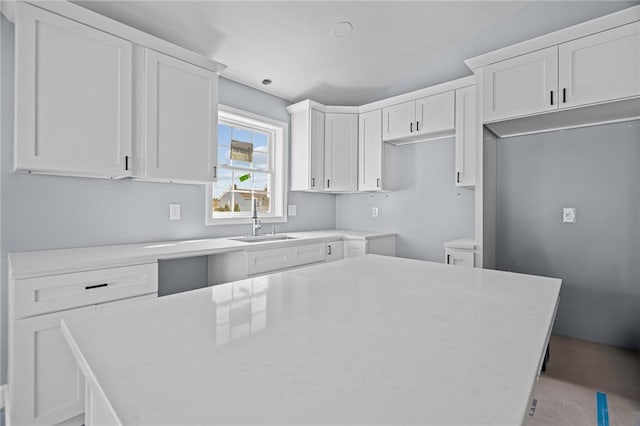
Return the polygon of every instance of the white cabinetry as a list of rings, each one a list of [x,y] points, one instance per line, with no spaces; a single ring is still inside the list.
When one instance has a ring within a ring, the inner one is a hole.
[[[640,22],[636,22],[559,45],[559,84],[561,99],[560,108],[587,104],[640,95]]]
[[[476,143],[478,126],[477,122],[476,85],[455,90],[455,118],[456,122],[455,141],[455,182],[456,186],[475,186],[476,182]]]
[[[325,243],[312,243],[310,244],[301,244],[293,246],[247,251],[247,258],[248,261],[247,276],[253,276],[269,272],[287,269],[299,266],[322,262],[325,261]]]
[[[77,425],[84,423],[84,381],[71,352],[60,330],[60,318],[100,307],[107,307],[113,301],[157,294],[157,263],[150,264],[11,280],[9,284],[9,397],[8,424],[46,425],[66,422]]]
[[[142,161],[142,170],[136,170],[136,176],[160,180],[207,183],[215,180],[217,168],[217,132],[218,78],[215,73],[175,58],[149,49],[145,49],[145,74],[144,111],[139,115],[145,119],[144,130],[144,147],[138,155]]]
[[[462,239],[451,241],[445,243],[445,263],[451,265],[455,265],[467,267],[474,267],[475,255],[474,257],[475,241],[468,239]]]
[[[131,152],[132,120],[132,43],[112,35],[21,2],[16,2],[16,117],[14,165],[15,170],[56,174],[119,178],[132,175],[126,168]]]
[[[343,259],[344,257],[344,243],[341,239],[336,241],[329,242],[325,244],[326,252],[326,256],[325,258],[326,262],[330,262]]]
[[[325,190],[330,191],[356,191],[358,174],[357,170],[358,126],[358,114],[325,113]]]
[[[555,110],[558,104],[558,93],[557,46],[551,47],[486,66],[483,71],[483,105],[484,121],[488,122],[513,117]]]
[[[400,139],[418,140],[424,137],[433,138],[444,137],[452,135],[455,127],[454,110],[454,104],[455,100],[453,91],[446,92],[383,108],[383,140],[388,141],[394,141]]]
[[[311,101],[306,101],[288,108],[291,115],[291,157],[290,162],[291,190],[322,190],[324,186],[324,171],[325,163],[324,159],[325,123],[325,113],[311,107]]]
[[[381,190],[383,186],[383,152],[382,129],[382,111],[380,109],[364,113],[359,115],[358,136],[358,191],[370,191]]]
[[[379,236],[362,239],[348,239],[344,241],[344,258],[360,256],[367,254],[375,254],[389,256],[395,256],[396,252],[396,240],[395,235],[389,235],[385,236]]]
[[[485,66],[482,71],[483,79],[483,113],[485,122],[490,122],[562,109],[616,100],[640,95],[640,22],[636,22],[508,59]]]

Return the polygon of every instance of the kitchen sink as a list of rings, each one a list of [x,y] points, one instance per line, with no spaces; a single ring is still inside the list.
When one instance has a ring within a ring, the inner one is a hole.
[[[234,241],[251,243],[262,242],[273,241],[288,240],[295,239],[295,237],[291,237],[284,234],[279,235],[267,235],[251,236],[247,236],[235,238],[229,238]]]

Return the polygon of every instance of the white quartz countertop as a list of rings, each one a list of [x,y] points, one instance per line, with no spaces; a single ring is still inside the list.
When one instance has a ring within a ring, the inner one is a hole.
[[[237,237],[228,237],[175,241],[169,241],[116,245],[47,250],[10,253],[8,257],[11,268],[11,278],[16,279],[78,271],[84,269],[108,268],[155,262],[160,259],[179,258],[213,254],[238,250],[254,250],[293,244],[302,242],[327,241],[338,239],[357,239],[366,240],[396,235],[389,233],[343,230],[317,230],[319,231],[291,232],[285,234],[295,239],[246,243],[232,240]]]
[[[556,279],[381,256],[367,255],[116,307],[63,318],[62,330],[84,373],[98,384],[123,425],[344,424],[514,425],[523,423],[555,315],[561,281]]]

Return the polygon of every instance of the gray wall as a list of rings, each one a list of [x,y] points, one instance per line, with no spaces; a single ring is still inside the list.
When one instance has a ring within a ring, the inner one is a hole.
[[[392,172],[391,180],[394,191],[386,193],[354,194],[336,195],[336,224],[338,228],[378,231],[389,231],[397,233],[397,256],[441,262],[444,258],[444,242],[460,238],[474,238],[474,190],[454,187],[454,138],[440,140],[410,144],[396,147],[388,146],[387,150],[391,158],[387,166]],[[371,217],[371,207],[379,207],[379,216],[375,218]]]
[[[498,141],[497,162],[497,269],[557,277],[564,280],[554,333],[640,350],[640,121],[629,122],[503,139]],[[562,223],[562,207],[577,207],[577,224]]]
[[[12,174],[13,140],[13,106],[14,26],[1,16],[1,106],[0,129],[1,133],[0,160],[1,209],[0,246],[2,261],[2,271],[6,271],[6,253],[30,250],[211,237],[248,234],[249,224],[241,226],[205,226],[205,186],[157,183],[126,180],[122,181],[20,174]],[[288,203],[297,205],[297,217],[289,217],[289,222],[280,224],[280,232],[335,228],[335,196],[328,194],[289,193]],[[288,122],[287,102],[283,100],[226,79],[220,79],[220,103]],[[6,383],[7,327],[7,274],[3,272],[0,287],[0,318],[1,346],[0,383]],[[182,221],[168,221],[168,207],[169,203],[180,203],[182,207]],[[201,279],[206,282],[206,272]]]

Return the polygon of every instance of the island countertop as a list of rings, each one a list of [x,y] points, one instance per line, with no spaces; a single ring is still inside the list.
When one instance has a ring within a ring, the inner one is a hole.
[[[91,411],[98,405],[121,424],[142,425],[253,424],[371,424],[516,425],[524,421],[555,316],[561,281],[556,279],[381,256],[369,255],[163,297],[158,299],[63,318],[62,330],[96,399],[87,404],[87,425],[91,425]]]

